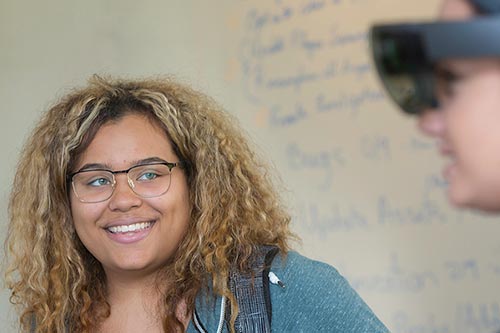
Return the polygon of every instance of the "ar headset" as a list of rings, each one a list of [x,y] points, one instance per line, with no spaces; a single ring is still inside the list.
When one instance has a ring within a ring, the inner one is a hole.
[[[370,29],[370,44],[375,66],[383,84],[390,96],[405,113],[416,115],[420,114],[425,108],[436,108],[438,104],[435,94],[435,64],[441,60],[452,58],[472,58],[500,56],[500,0],[469,0],[477,9],[482,16],[466,21],[449,21],[443,22],[376,25]]]

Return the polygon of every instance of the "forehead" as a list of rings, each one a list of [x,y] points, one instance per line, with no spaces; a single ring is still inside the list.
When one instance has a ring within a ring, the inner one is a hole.
[[[172,158],[174,154],[170,140],[162,127],[145,116],[136,114],[129,114],[117,120],[106,123],[99,128],[88,146],[82,153],[77,164],[91,163],[102,163],[108,165],[115,165],[126,166],[134,161],[156,156],[165,159]]]

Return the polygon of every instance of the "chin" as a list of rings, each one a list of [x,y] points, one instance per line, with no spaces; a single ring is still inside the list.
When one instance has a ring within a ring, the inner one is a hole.
[[[475,203],[477,204],[471,204],[469,208],[470,208],[477,211],[489,214],[496,215],[500,213],[500,205],[499,203],[493,204]]]
[[[485,197],[470,195],[472,194],[466,195],[465,193],[457,191],[453,191],[453,188],[449,188],[448,197],[450,204],[457,208],[462,209],[467,209],[479,212],[491,214],[496,214],[500,213],[500,195],[495,197],[489,196],[486,199]]]

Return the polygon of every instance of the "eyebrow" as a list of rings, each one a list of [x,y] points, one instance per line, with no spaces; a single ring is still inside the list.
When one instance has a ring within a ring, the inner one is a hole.
[[[147,164],[158,163],[166,163],[167,161],[161,158],[157,157],[148,157],[148,158],[137,160],[132,161],[130,168],[131,167]],[[89,170],[96,170],[103,169],[112,171],[112,169],[110,165],[101,163],[88,163],[84,165],[77,171],[77,172]]]

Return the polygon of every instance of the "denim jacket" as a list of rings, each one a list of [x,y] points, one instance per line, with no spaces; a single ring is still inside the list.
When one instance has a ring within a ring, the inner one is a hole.
[[[285,286],[270,283],[269,288],[272,311],[271,332],[302,332],[306,333],[315,332],[344,333],[385,333],[389,331],[335,268],[325,263],[309,259],[291,250],[284,259],[278,254],[272,263],[270,270]],[[214,302],[210,302],[205,294],[200,294],[196,301],[196,319],[207,333],[216,333],[220,326],[222,332],[229,332],[226,315],[221,311],[224,307],[222,298],[218,296]],[[202,333],[193,322],[195,315],[187,328],[188,333]],[[220,320],[224,320],[224,324],[219,326]]]

